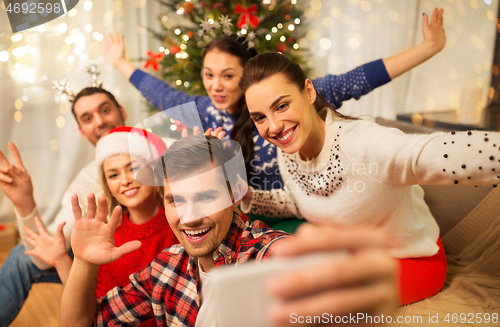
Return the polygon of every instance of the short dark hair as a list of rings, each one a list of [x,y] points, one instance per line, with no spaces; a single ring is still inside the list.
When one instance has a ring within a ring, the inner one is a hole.
[[[225,165],[234,155],[239,149],[233,148],[240,146],[235,142],[231,143],[232,147],[225,147],[223,141],[214,136],[206,135],[201,136],[197,135],[183,138],[176,141],[165,151],[155,167],[155,177],[160,181],[166,179],[176,180],[180,178],[188,177],[193,171],[206,167],[206,171],[221,166],[225,175],[224,178],[231,194],[231,185],[235,185],[238,180],[238,169],[243,167],[233,167],[234,165]],[[168,177],[167,171],[166,167],[168,167]]]
[[[98,87],[88,87],[83,89],[74,97],[75,98],[71,101],[72,103],[71,110],[75,119],[79,125],[79,123],[77,117],[75,113],[75,108],[74,108],[77,101],[81,98],[85,96],[89,96],[98,93],[102,93],[106,94],[111,101],[115,104],[117,108],[121,107],[118,103],[116,99],[113,94],[105,89]]]

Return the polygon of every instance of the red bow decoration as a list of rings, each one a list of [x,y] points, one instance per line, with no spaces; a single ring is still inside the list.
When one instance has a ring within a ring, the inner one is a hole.
[[[144,66],[144,69],[148,68],[150,65],[154,71],[157,71],[159,67],[159,65],[158,60],[162,60],[163,58],[163,54],[162,52],[155,54],[150,49],[147,53],[147,55],[151,58],[147,60]]]
[[[221,2],[217,2],[211,5],[207,5],[203,0],[200,4],[204,7],[209,11],[211,11],[217,9],[221,12],[226,12],[227,10],[223,5],[223,3]]]
[[[186,2],[183,7],[186,14],[190,14],[193,9],[194,9],[194,5],[192,3],[188,2]]]
[[[247,8],[243,8],[240,4],[237,4],[235,8],[235,13],[237,14],[241,13],[240,17],[239,17],[237,22],[237,26],[240,30],[244,25],[249,25],[253,28],[255,29],[258,25],[260,22],[259,18],[254,15],[258,12],[258,10],[256,4],[252,4],[251,6]]]

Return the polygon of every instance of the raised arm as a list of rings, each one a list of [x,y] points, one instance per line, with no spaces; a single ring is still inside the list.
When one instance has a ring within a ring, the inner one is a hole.
[[[38,210],[34,199],[32,182],[29,174],[24,166],[18,150],[14,143],[9,142],[8,146],[12,154],[14,163],[12,164],[8,161],[4,154],[0,151],[0,187],[6,196],[11,200],[14,205],[20,234],[23,244],[27,250],[33,250],[33,246],[24,239],[25,234],[24,227],[27,227],[36,232],[37,228],[34,222],[34,217],[38,215]],[[38,257],[31,257],[34,264],[40,269],[47,269],[51,267]]]
[[[87,198],[87,216],[82,218],[82,212],[78,202],[78,195],[73,195],[71,200],[75,220],[71,242],[75,259],[62,295],[60,326],[91,326],[97,309],[96,288],[99,265],[117,260],[123,255],[139,248],[141,243],[137,241],[128,242],[117,249],[114,245],[113,234],[121,220],[121,207],[115,207],[108,223],[106,223],[108,210],[106,200],[104,196],[99,197],[97,211],[94,194],[89,194]]]
[[[445,32],[443,28],[443,9],[434,8],[430,21],[427,14],[425,12],[423,15],[422,31],[424,39],[422,43],[410,49],[391,57],[385,58],[383,60],[389,76],[393,79],[427,60],[439,52],[444,48],[446,41]]]
[[[0,151],[0,187],[6,196],[11,200],[20,216],[25,217],[34,211],[36,205],[33,194],[33,187],[29,173],[24,166],[18,150],[14,143],[10,142],[9,141],[8,146],[13,156],[14,163],[12,164],[8,161],[4,154]]]
[[[449,185],[453,184],[468,185],[493,185],[500,184],[500,132],[479,131],[436,133],[420,135],[405,134],[398,129],[383,127],[371,122],[363,121],[356,121],[345,125],[340,136],[342,150],[352,163],[360,162],[367,163],[376,167],[369,176],[381,182],[396,186],[407,186],[417,184],[434,184]]]
[[[443,9],[438,10],[436,7],[433,12],[430,23],[429,23],[427,14],[424,14],[423,21],[423,29],[424,41],[420,44],[410,49],[396,55],[386,58],[367,63],[341,75],[327,75],[313,80],[314,87],[326,100],[336,108],[340,108],[343,102],[352,99],[358,100],[360,97],[389,82],[393,79],[427,60],[442,50],[446,42],[446,39],[443,27]]]
[[[195,101],[199,112],[204,116],[204,112],[211,103],[209,97],[195,96],[189,96],[185,93],[174,89],[164,81],[135,68],[125,57],[125,50],[123,41],[123,37],[116,33],[111,33],[106,38],[104,49],[107,60],[127,78],[142,94],[151,104],[161,110],[165,110],[176,106],[190,102]],[[181,117],[171,117],[177,119],[182,121]],[[190,124],[190,122],[183,121],[184,124]]]
[[[105,37],[104,48],[105,55],[107,60],[128,80],[136,69],[126,58],[125,52],[125,48],[123,42],[123,35],[119,35],[118,33],[110,33]]]

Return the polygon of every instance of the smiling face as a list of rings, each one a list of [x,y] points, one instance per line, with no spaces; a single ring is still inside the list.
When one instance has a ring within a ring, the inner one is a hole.
[[[112,129],[118,126],[123,126],[126,118],[126,113],[122,107],[117,107],[115,103],[104,93],[93,93],[95,94],[80,97],[74,105],[74,110],[75,116],[79,125],[79,130],[83,137],[88,140],[94,145],[96,145],[97,141]]]
[[[299,151],[305,147],[309,146],[308,142],[313,128],[317,125],[319,117],[313,104],[316,98],[316,93],[311,81],[306,79],[304,90],[301,91],[295,84],[290,83],[283,74],[279,73],[271,76],[249,87],[245,94],[248,108],[250,115],[256,126],[261,136],[271,143],[276,145],[286,153],[294,153]]]
[[[204,86],[210,98],[217,109],[221,110],[225,109],[230,113],[234,113],[239,110],[238,103],[243,95],[238,84],[243,71],[240,58],[215,48],[206,53],[203,63],[202,74],[202,78]]]
[[[107,158],[103,163],[103,171],[107,185],[112,196],[122,205],[130,209],[138,209],[146,207],[155,206],[157,203],[157,189],[153,186],[147,186],[137,183],[134,176],[134,168],[142,166],[138,160],[133,158],[126,154],[119,154]]]
[[[226,184],[221,178],[219,172],[208,164],[208,167],[202,167],[190,173],[190,177],[180,180],[166,181],[164,188],[164,201],[166,217],[177,238],[190,256],[199,257],[203,267],[207,268],[212,260],[212,255],[226,236],[232,221],[234,209],[239,203],[232,204]]]

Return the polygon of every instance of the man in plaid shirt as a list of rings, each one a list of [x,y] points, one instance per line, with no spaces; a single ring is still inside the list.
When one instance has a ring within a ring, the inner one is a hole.
[[[92,325],[99,326],[135,326],[153,316],[158,326],[195,326],[202,305],[207,305],[206,299],[200,300],[201,276],[215,267],[269,258],[271,249],[276,250],[284,256],[316,251],[349,248],[354,251],[368,250],[370,256],[352,259],[348,262],[342,262],[344,273],[340,271],[338,280],[329,276],[335,267],[330,265],[326,270],[302,272],[297,275],[284,276],[284,282],[270,290],[275,297],[282,300],[281,307],[271,312],[271,318],[276,322],[287,323],[286,312],[302,313],[304,308],[311,314],[311,309],[334,313],[338,307],[345,312],[360,310],[371,314],[384,313],[394,308],[396,301],[395,265],[384,251],[386,241],[381,235],[362,231],[355,235],[337,231],[336,244],[332,244],[333,231],[314,228],[314,236],[310,235],[311,227],[305,227],[299,232],[300,250],[294,240],[283,245],[276,241],[285,238],[286,234],[271,229],[260,221],[251,222],[236,210],[245,188],[238,180],[238,175],[224,165],[227,160],[222,142],[215,137],[187,137],[177,141],[165,152],[155,171],[157,177],[168,176],[164,184],[164,200],[166,216],[172,229],[181,243],[162,251],[148,267],[131,276],[131,282],[124,288],[115,288],[99,301],[95,302],[95,291],[99,265],[113,260],[140,247],[140,241],[132,241],[118,248],[114,248],[113,233],[120,222],[121,208],[115,208],[107,224],[107,204],[104,197],[99,197],[97,211],[94,196],[89,193],[87,217],[83,219],[76,194],[72,198],[75,223],[71,240],[75,259],[63,295],[61,310],[61,326],[88,326]],[[351,297],[358,300],[360,295],[368,297],[366,301],[347,302],[349,306],[331,306],[338,301],[333,294],[325,301],[325,292],[340,288],[339,283],[357,286],[342,291],[343,301]],[[210,151],[210,160],[193,158],[193,153],[202,153]],[[205,312],[203,326],[216,324],[209,319],[210,313]],[[214,173],[219,166],[227,169],[224,173],[226,180],[220,178],[220,174]],[[363,273],[353,273],[361,268]],[[230,203],[224,209],[224,203]]]

